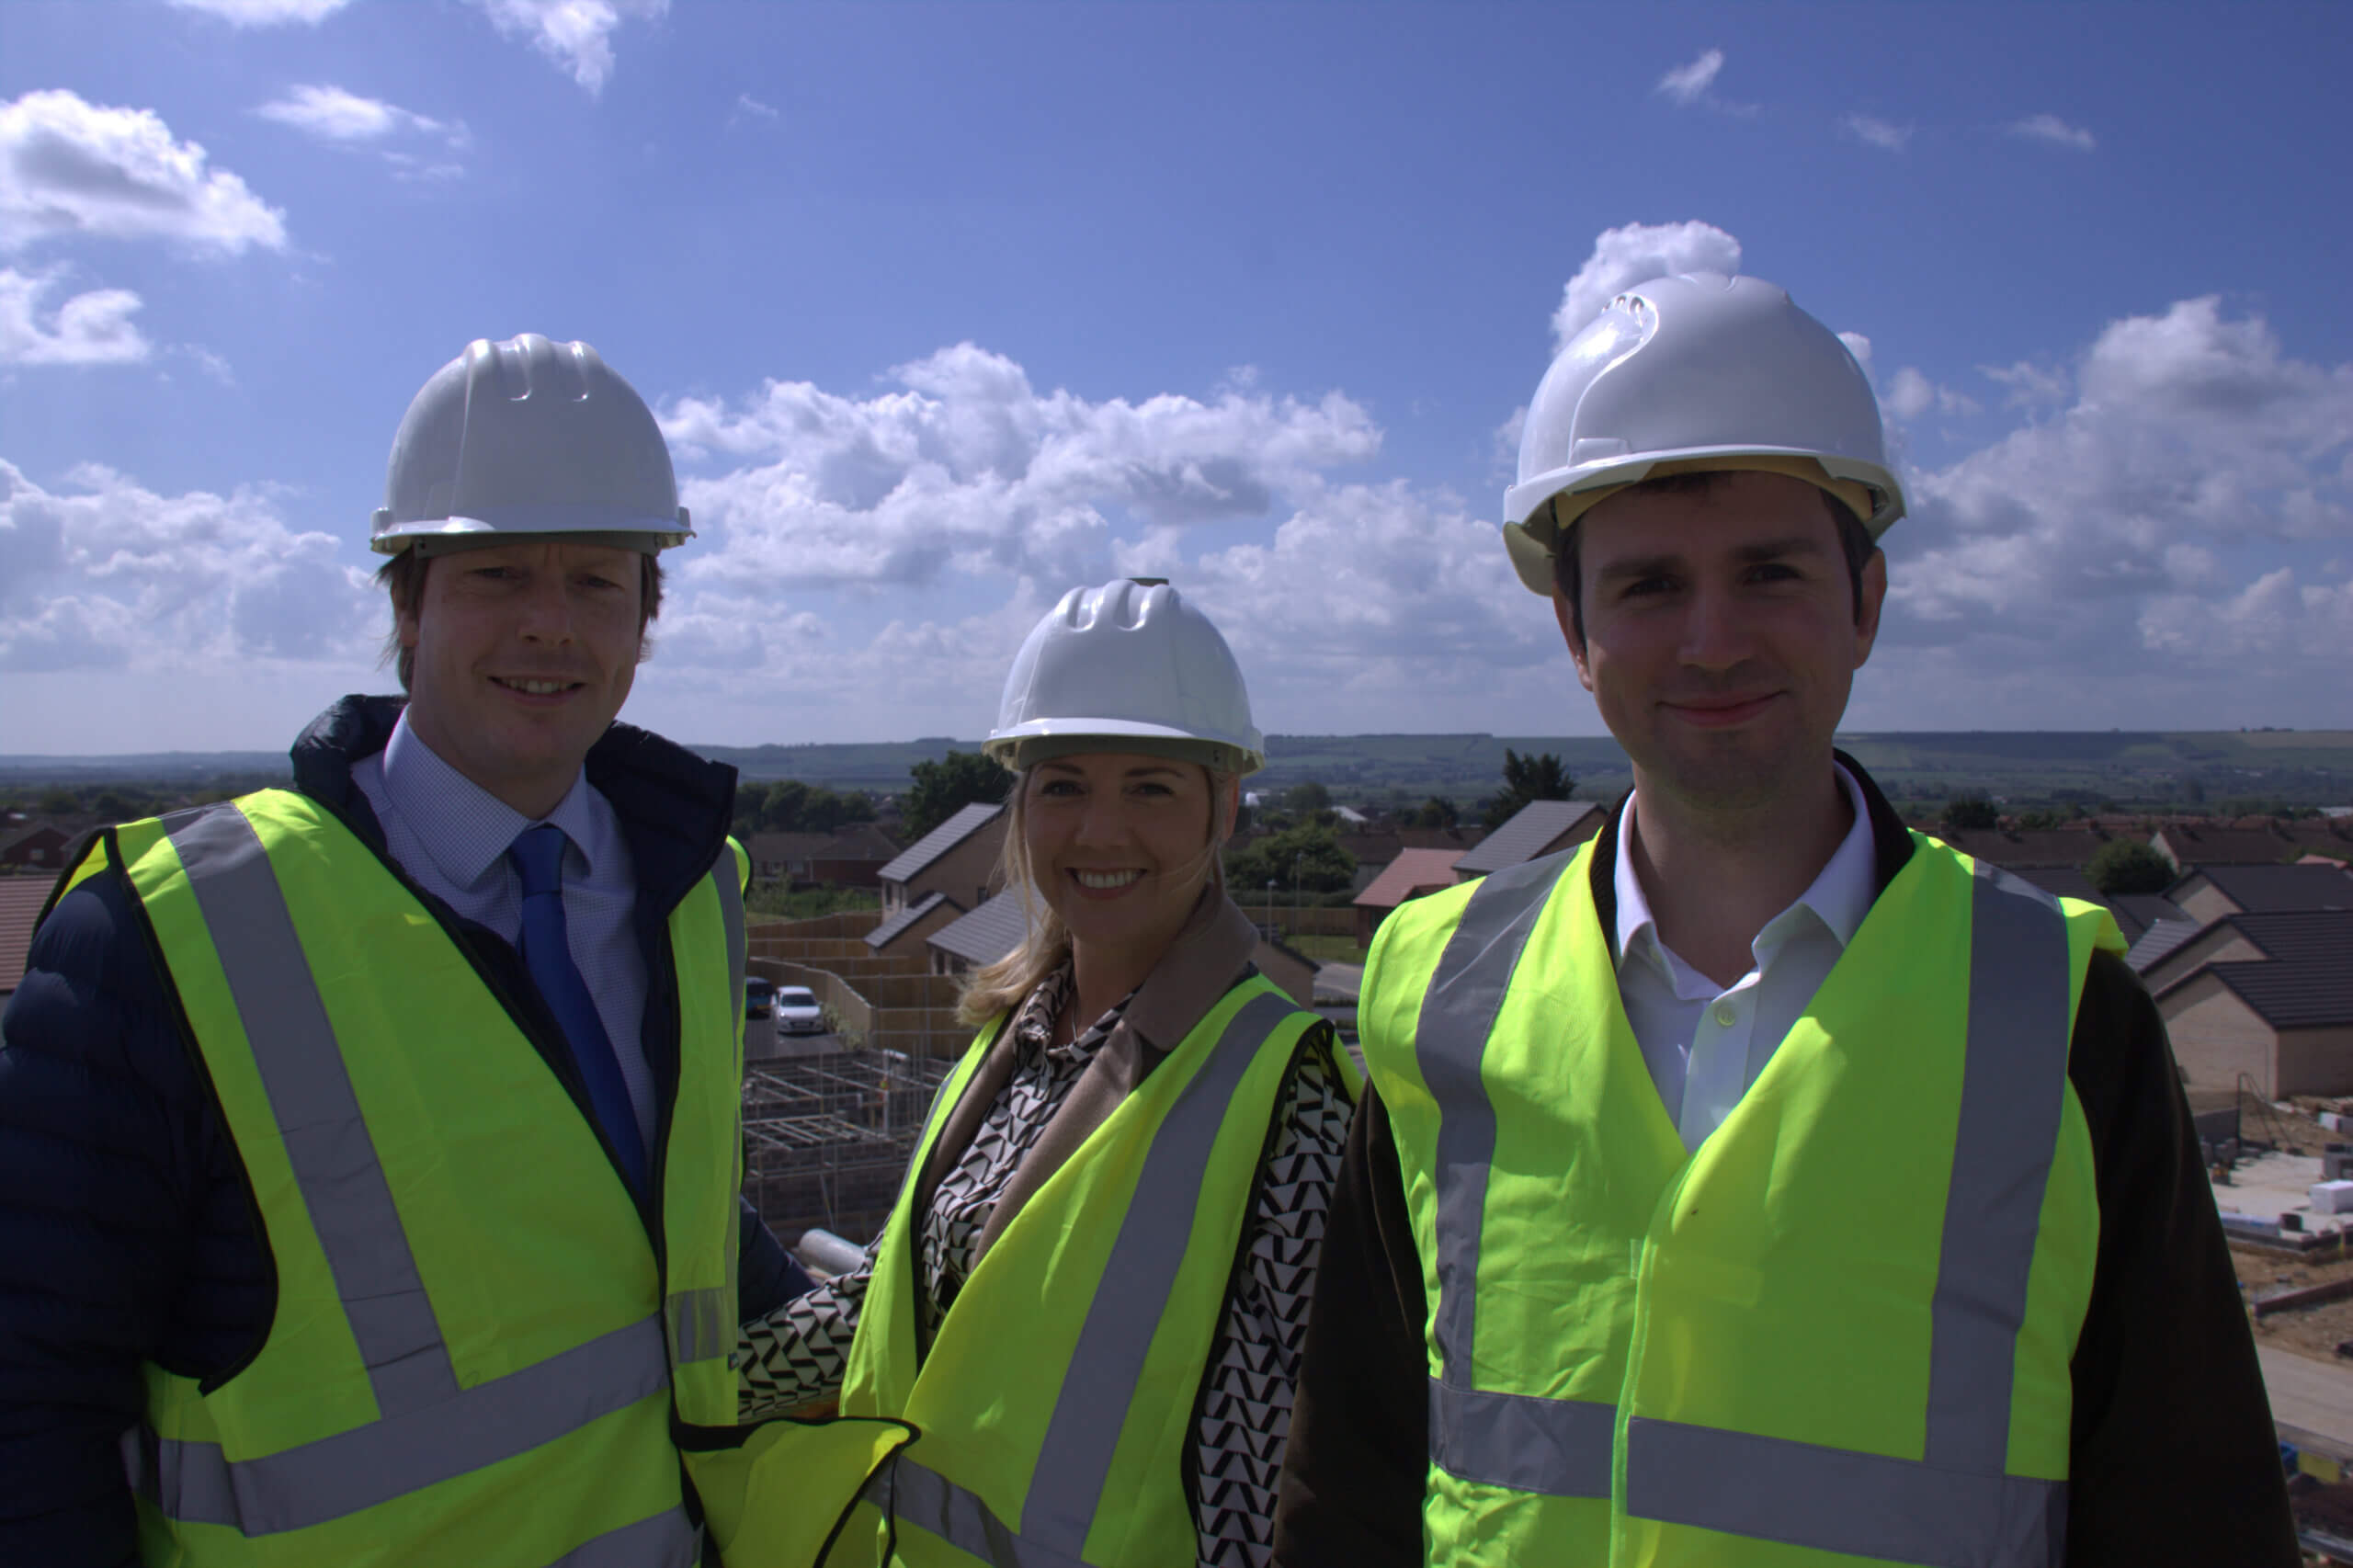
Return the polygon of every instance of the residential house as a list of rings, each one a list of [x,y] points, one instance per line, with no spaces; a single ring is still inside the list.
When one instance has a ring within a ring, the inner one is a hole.
[[[1010,813],[1003,803],[968,804],[881,868],[878,875],[885,919],[936,891],[947,893],[975,915],[1003,881],[998,868]]]
[[[4,1004],[21,981],[34,928],[54,884],[54,879],[47,876],[0,876],[0,1004]]]
[[[1574,846],[1597,835],[1608,818],[1606,809],[1593,802],[1540,801],[1529,802],[1455,861],[1451,871],[1456,882],[1461,883]]]
[[[2341,867],[2293,864],[2258,865],[2202,864],[2190,868],[2165,896],[2201,926],[2234,913],[2353,908],[2353,874]]]
[[[1448,849],[1405,849],[1401,851],[1353,901],[1358,944],[1369,944],[1384,917],[1405,901],[1456,884],[1454,869],[1463,852]]]
[[[741,840],[752,862],[752,875],[756,881],[782,881],[805,884],[813,881],[810,869],[813,852],[831,842],[832,835],[802,832],[761,832],[744,836]]]
[[[2353,909],[2234,914],[2210,925],[2152,966],[2153,991],[2185,1077],[2194,1088],[2232,1088],[2245,1082],[2267,1099],[2299,1094],[2353,1093]]]
[[[813,851],[810,859],[810,880],[821,885],[877,887],[882,869],[899,855],[902,846],[872,822],[846,824],[824,845]]]
[[[914,956],[926,956],[928,938],[966,912],[966,906],[936,890],[885,918],[863,938],[869,949],[878,955],[907,954]]]
[[[2296,859],[2302,850],[2275,822],[2257,827],[2219,826],[2174,822],[2158,828],[2150,839],[2153,846],[2184,874],[2193,869],[2217,865],[2276,865]]]
[[[1015,950],[1029,929],[1024,902],[1018,892],[1007,889],[934,931],[926,941],[931,955],[931,973],[959,976],[994,962]]]
[[[52,823],[35,822],[0,832],[0,868],[45,871],[53,875],[64,870],[67,853],[73,846],[78,835]]]

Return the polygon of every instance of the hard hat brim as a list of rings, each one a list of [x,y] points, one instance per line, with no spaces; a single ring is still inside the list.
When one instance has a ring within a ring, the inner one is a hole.
[[[683,506],[675,517],[654,518],[621,517],[568,506],[506,510],[494,518],[464,517],[392,521],[380,510],[371,533],[370,547],[379,553],[396,554],[415,544],[441,550],[472,548],[505,541],[533,539],[597,537],[619,546],[652,553],[677,546],[695,537]]]
[[[1127,752],[1195,761],[1225,771],[1246,775],[1261,768],[1265,759],[1263,736],[1255,732],[1245,737],[1210,735],[1142,721],[1113,719],[1054,719],[1034,721],[1007,730],[993,731],[983,743],[983,753],[1005,767],[1017,771],[1051,757],[1089,753]]]
[[[1606,460],[1550,471],[1506,490],[1504,540],[1517,575],[1530,591],[1549,597],[1553,588],[1552,563],[1563,526],[1559,503],[1563,498],[1591,497],[1585,505],[1569,507],[1568,524],[1607,493],[1639,483],[1663,468],[1677,472],[1745,471],[1741,459],[1777,460],[1768,472],[1788,472],[1781,463],[1812,463],[1831,480],[1863,486],[1877,503],[1869,517],[1859,517],[1875,540],[1905,512],[1905,498],[1895,476],[1881,465],[1803,449],[1744,445],[1643,452],[1635,458]]]

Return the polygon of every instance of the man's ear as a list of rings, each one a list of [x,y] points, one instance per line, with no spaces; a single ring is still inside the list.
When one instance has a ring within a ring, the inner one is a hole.
[[[1875,548],[1862,569],[1857,617],[1855,666],[1858,670],[1865,664],[1872,651],[1881,622],[1881,613],[1888,586],[1886,559],[1883,551]]]
[[[1551,599],[1561,632],[1570,653],[1581,684],[1590,692],[1594,687],[1587,661],[1585,641],[1578,635],[1573,608],[1557,583],[1552,591]]]

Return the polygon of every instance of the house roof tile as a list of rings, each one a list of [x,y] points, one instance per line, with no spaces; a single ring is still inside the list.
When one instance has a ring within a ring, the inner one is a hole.
[[[1454,872],[1482,875],[1527,862],[1540,856],[1556,841],[1579,825],[1589,813],[1599,813],[1605,809],[1591,801],[1537,801],[1529,802],[1455,862]]]
[[[1454,867],[1461,858],[1461,852],[1449,849],[1405,849],[1401,851],[1353,901],[1354,905],[1391,910],[1411,898],[1416,890],[1452,885]]]
[[[977,802],[965,806],[884,866],[878,874],[881,881],[904,883],[912,880],[1006,810],[1004,803]]]
[[[2353,908],[2353,875],[2343,867],[2297,864],[2266,865],[2196,864],[2167,893],[2177,900],[2182,888],[2191,878],[2201,877],[2244,911],[2257,912]]]
[[[0,876],[0,996],[13,992],[21,980],[35,924],[54,883],[50,876]]]
[[[977,967],[994,962],[1014,950],[1025,937],[1029,926],[1023,901],[1017,892],[1009,888],[931,935],[927,944]]]
[[[943,904],[961,912],[962,906],[949,899],[943,892],[935,891],[920,900],[908,904],[879,925],[862,939],[877,953],[887,948],[910,927]]]

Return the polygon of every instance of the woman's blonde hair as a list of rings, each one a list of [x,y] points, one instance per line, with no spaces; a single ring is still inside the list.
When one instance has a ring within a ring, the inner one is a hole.
[[[1026,938],[1006,956],[972,973],[960,996],[957,1017],[965,1027],[977,1027],[1019,1005],[1036,986],[1071,959],[1071,938],[1067,926],[1039,891],[1026,845],[1027,789],[1035,767],[1019,770],[1009,795],[1008,824],[999,862],[1000,880],[1021,899],[1027,927]],[[1197,763],[1208,777],[1211,809],[1208,839],[1203,854],[1211,884],[1222,884],[1221,858],[1233,816],[1223,806],[1229,791],[1237,790],[1241,775]]]

